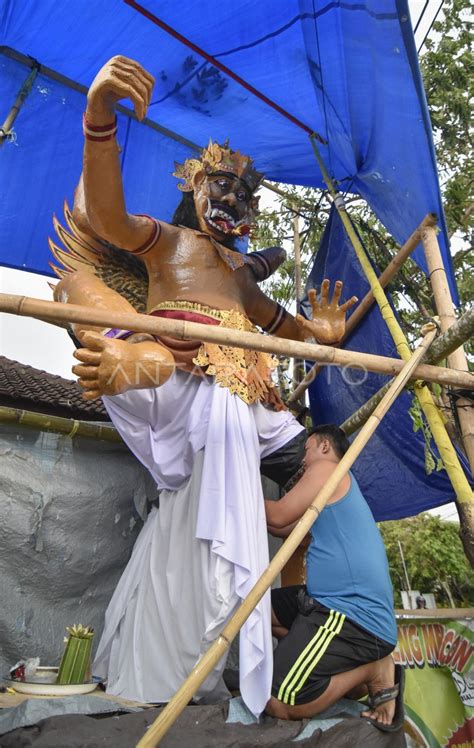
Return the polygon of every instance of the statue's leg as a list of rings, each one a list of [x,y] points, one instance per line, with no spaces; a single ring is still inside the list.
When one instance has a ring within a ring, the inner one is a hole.
[[[174,371],[174,360],[172,354],[151,336],[139,334],[132,335],[126,340],[122,340],[106,337],[104,328],[91,325],[71,324],[74,334],[83,346],[74,353],[75,357],[81,362],[73,367],[73,373],[79,376],[78,382],[84,390],[84,398],[93,399],[103,395],[116,395],[132,389],[140,389],[159,386],[165,382]],[[86,271],[77,271],[61,280],[55,288],[54,297],[58,302],[84,305],[95,309],[120,312],[137,313],[132,305],[119,294],[106,286],[98,277]]]

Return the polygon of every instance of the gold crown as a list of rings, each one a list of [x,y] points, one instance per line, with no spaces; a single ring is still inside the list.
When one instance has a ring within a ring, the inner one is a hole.
[[[233,174],[243,181],[253,194],[265,176],[252,168],[253,160],[237,151],[232,151],[228,146],[228,139],[223,146],[210,140],[208,146],[202,150],[200,159],[189,158],[182,164],[175,162],[175,170],[173,176],[184,180],[184,184],[179,184],[178,188],[185,192],[193,191],[193,176],[203,168],[207,174],[222,172]]]

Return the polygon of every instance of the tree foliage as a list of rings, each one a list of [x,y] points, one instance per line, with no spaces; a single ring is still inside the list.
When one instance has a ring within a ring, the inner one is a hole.
[[[471,105],[474,89],[472,35],[469,24],[472,4],[469,0],[445,0],[442,20],[436,22],[433,27],[434,35],[426,39],[425,50],[420,61],[434,135],[449,234],[457,232],[467,241],[472,241],[472,230],[474,170],[470,132],[471,114]]]
[[[460,527],[455,523],[442,521],[439,517],[424,513],[417,516],[403,520],[384,522],[379,525],[386,548],[395,596],[395,606],[401,606],[400,590],[407,588],[399,544],[400,540],[412,590],[416,589],[426,592],[433,592],[436,596],[438,606],[449,606],[448,589],[456,606],[472,606],[474,602],[474,574],[464,553],[458,532]]]

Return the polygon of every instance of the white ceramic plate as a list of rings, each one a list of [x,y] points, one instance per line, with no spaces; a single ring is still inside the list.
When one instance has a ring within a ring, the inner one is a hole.
[[[58,667],[38,667],[34,676],[31,676],[30,681],[19,681],[8,677],[4,678],[6,686],[12,688],[17,692],[32,695],[55,696],[63,696],[84,694],[93,691],[99,683],[90,681],[82,684],[59,684],[55,683],[58,672]]]

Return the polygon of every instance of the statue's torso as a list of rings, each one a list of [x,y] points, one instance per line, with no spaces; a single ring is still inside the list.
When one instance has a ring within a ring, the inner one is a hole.
[[[160,239],[145,260],[149,276],[148,309],[152,309],[162,302],[178,300],[194,301],[218,309],[238,309],[245,313],[245,300],[249,290],[250,273],[246,266],[233,271],[221,257],[215,246],[206,236],[193,231],[164,224]]]

